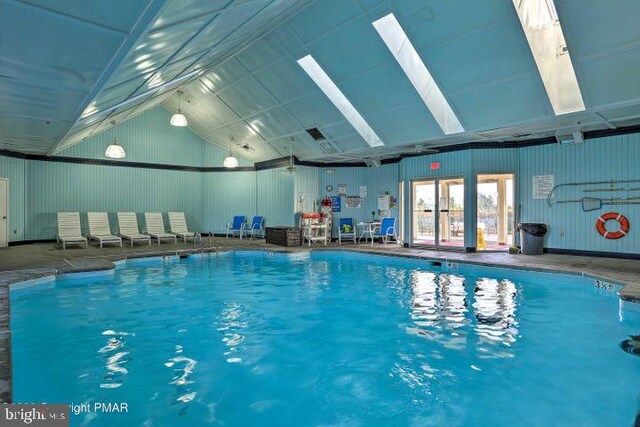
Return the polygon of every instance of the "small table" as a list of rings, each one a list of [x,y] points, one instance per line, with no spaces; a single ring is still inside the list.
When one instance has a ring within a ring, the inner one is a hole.
[[[356,224],[356,227],[360,227],[362,230],[358,239],[359,244],[362,238],[368,236],[372,241],[373,239],[374,230],[378,227],[381,226],[381,222],[374,221],[372,222],[361,222]]]

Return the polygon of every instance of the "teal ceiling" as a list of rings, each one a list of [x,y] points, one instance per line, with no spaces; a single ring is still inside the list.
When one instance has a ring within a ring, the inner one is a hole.
[[[556,6],[586,107],[584,112],[555,116],[511,0],[216,0],[167,0],[163,2],[118,1],[73,7],[64,2],[45,1],[21,2],[1,0],[0,29],[2,35],[0,77],[0,144],[6,148],[54,154],[160,103],[173,113],[178,109],[177,89],[183,91],[181,107],[192,129],[209,142],[228,149],[230,143],[250,146],[238,152],[250,161],[261,161],[288,155],[290,143],[297,158],[320,161],[349,161],[366,158],[379,159],[426,148],[467,142],[524,139],[551,135],[560,130],[613,128],[640,123],[640,27],[636,23],[640,8],[638,0],[555,0]],[[446,137],[371,23],[390,12],[394,13],[467,132]],[[295,61],[310,53],[384,142],[384,147],[371,149]],[[328,139],[315,142],[304,129],[318,127]],[[14,45],[6,45],[5,32]]]

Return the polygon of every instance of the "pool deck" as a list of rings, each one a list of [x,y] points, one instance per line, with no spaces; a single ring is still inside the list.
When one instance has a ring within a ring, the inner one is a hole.
[[[550,272],[574,274],[602,279],[623,286],[619,293],[622,300],[640,302],[640,262],[634,260],[548,254],[539,256],[513,255],[504,252],[474,253],[407,248],[392,244],[387,245],[364,243],[357,245],[332,243],[326,246],[321,244],[288,248],[267,244],[262,240],[211,238],[204,237],[203,245],[194,249],[193,243],[184,244],[140,245],[133,247],[107,247],[100,249],[94,246],[87,248],[73,247],[63,251],[55,244],[35,244],[0,249],[0,403],[11,402],[11,341],[9,295],[9,285],[59,274],[113,269],[116,261],[135,258],[159,256],[184,255],[204,252],[227,251],[237,249],[294,252],[313,250],[343,250],[443,261]]]

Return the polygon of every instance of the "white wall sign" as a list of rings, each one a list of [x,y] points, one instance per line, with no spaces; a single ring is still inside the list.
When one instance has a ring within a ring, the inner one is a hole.
[[[552,190],[554,186],[554,175],[538,175],[533,177],[533,199],[546,199]]]
[[[367,197],[367,186],[360,186],[359,191],[359,195],[361,199],[366,199]]]
[[[345,204],[347,208],[360,208],[361,206],[361,198],[357,196],[347,196],[345,199]]]
[[[296,198],[296,213],[314,212],[315,210],[314,203],[314,199],[313,195],[305,193],[299,192]]]
[[[338,195],[345,196],[346,194],[347,189],[347,185],[345,184],[338,184],[337,188],[338,192]]]
[[[389,210],[390,200],[390,196],[388,195],[383,194],[378,196],[378,209],[382,211],[384,211]]]

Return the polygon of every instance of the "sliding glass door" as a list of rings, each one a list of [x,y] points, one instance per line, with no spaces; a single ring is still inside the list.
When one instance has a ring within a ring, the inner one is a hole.
[[[412,184],[412,244],[441,248],[464,248],[464,180],[460,178],[449,178],[447,179],[439,179],[415,181]]]
[[[495,174],[493,175],[478,175],[477,200],[478,207],[477,212],[478,241],[477,250],[507,250],[509,245],[513,244],[514,230],[514,174]]]
[[[413,212],[412,219],[412,244],[419,245],[436,246],[436,180],[429,181],[417,181],[412,183],[412,208]]]
[[[439,242],[438,247],[457,248],[461,249],[465,247],[464,242],[464,181],[461,177],[456,179],[448,179],[438,180],[439,198],[439,204],[438,208],[439,216]]]

